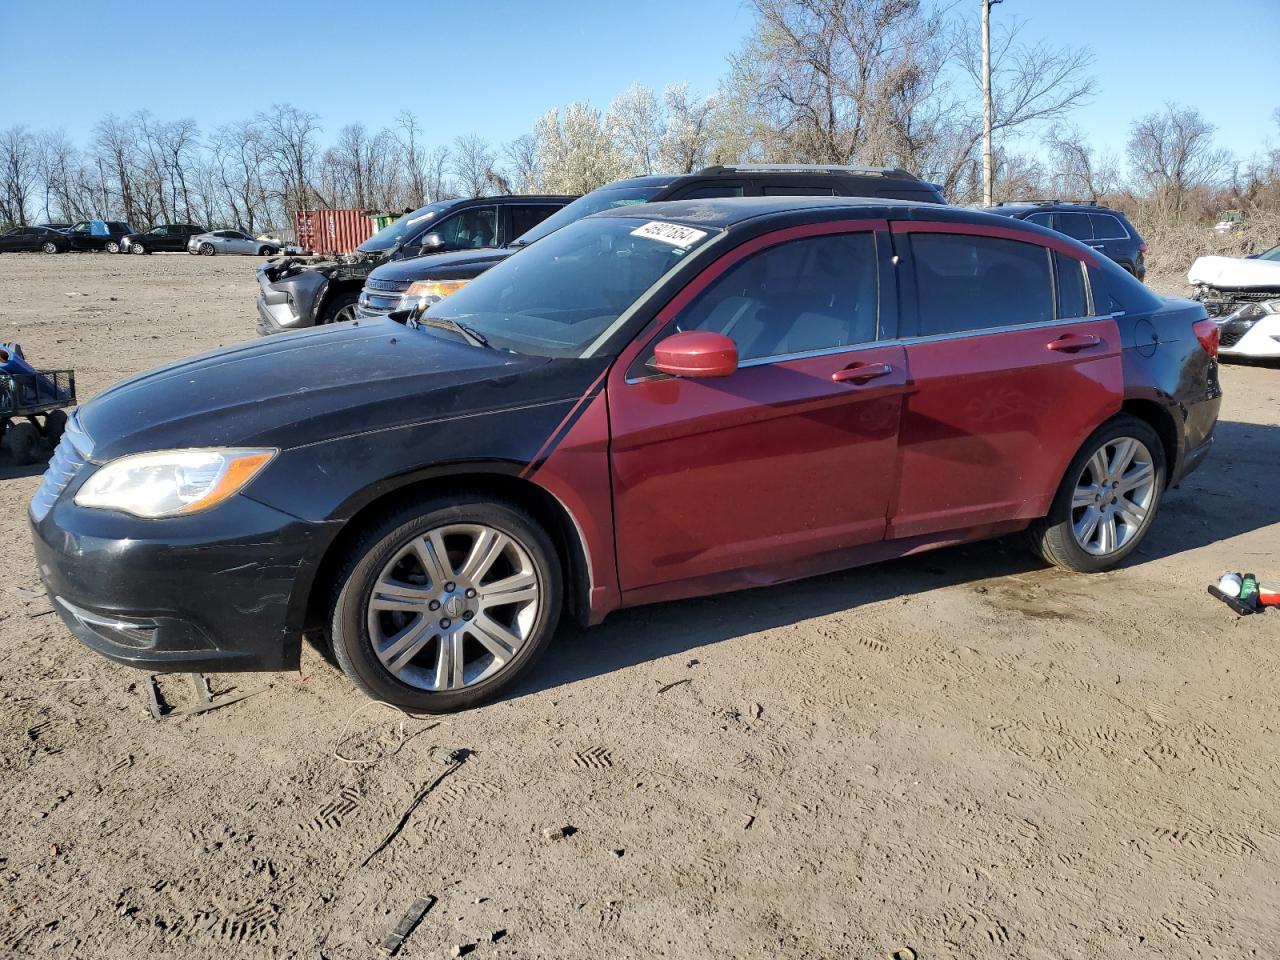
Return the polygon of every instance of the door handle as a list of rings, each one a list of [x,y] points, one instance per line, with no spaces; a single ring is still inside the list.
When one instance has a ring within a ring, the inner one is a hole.
[[[859,385],[874,379],[891,374],[894,369],[889,363],[856,363],[832,373],[831,378],[833,382]]]
[[[1101,344],[1100,338],[1095,335],[1066,334],[1046,344],[1047,349],[1062,352],[1071,353],[1085,349],[1095,347]]]
[[[1104,249],[1104,244],[1100,243],[1091,243],[1087,245],[1094,249],[1099,250]]]

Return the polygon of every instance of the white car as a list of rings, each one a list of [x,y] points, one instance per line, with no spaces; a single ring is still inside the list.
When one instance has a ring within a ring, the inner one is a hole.
[[[258,240],[242,232],[235,230],[218,230],[192,236],[188,242],[187,249],[189,253],[210,256],[217,254],[233,254],[271,256],[280,253],[280,244]]]
[[[1196,259],[1188,273],[1188,280],[1196,289],[1196,297],[1204,304],[1209,315],[1218,322],[1220,330],[1219,355],[1226,357],[1280,358],[1280,245],[1258,255],[1245,258],[1208,256]]]

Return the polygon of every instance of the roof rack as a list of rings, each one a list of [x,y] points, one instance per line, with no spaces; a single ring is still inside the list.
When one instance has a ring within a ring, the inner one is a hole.
[[[1032,199],[996,202],[993,206],[1035,205],[1039,206],[1056,205],[1065,205],[1100,206],[1099,202],[1095,200],[1071,199],[1055,199]]]
[[[838,174],[852,174],[917,179],[913,174],[900,168],[880,167],[857,165],[808,164],[788,163],[782,164],[753,163],[749,164],[714,165],[698,170],[698,174],[746,173],[774,172],[783,173]]]

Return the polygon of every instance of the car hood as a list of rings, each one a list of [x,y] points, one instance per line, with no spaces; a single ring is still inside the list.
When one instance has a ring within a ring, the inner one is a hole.
[[[554,399],[530,395],[538,389],[520,375],[545,367],[549,360],[467,345],[447,331],[408,328],[389,319],[330,325],[233,346],[154,370],[118,384],[78,409],[79,425],[92,442],[92,460],[100,462],[147,450],[210,446],[269,446],[284,449],[368,431]],[[537,383],[555,383],[535,376]]]
[[[1280,262],[1218,256],[1202,256],[1193,263],[1187,275],[1189,282],[1227,289],[1275,288],[1280,290]]]
[[[515,248],[483,248],[472,250],[435,254],[408,259],[391,261],[376,268],[369,278],[390,281],[409,281],[441,278],[440,274],[450,275],[458,269],[497,263],[515,252]]]

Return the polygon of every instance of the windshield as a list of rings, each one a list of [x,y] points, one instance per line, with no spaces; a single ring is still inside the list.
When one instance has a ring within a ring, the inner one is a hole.
[[[1257,259],[1272,261],[1280,261],[1280,244],[1258,255]]]
[[[636,218],[606,217],[579,221],[508,259],[450,296],[429,306],[424,319],[454,320],[480,333],[496,347],[542,356],[579,357],[635,302],[694,250],[719,233],[668,221],[648,221]]]
[[[665,185],[658,185],[603,187],[581,197],[565,206],[543,221],[523,234],[513,242],[517,245],[526,245],[588,215],[622,206],[647,202]]]
[[[370,252],[390,249],[403,240],[417,233],[440,214],[453,206],[456,201],[439,201],[427,205],[406,215],[378,231],[371,237],[360,244],[357,249],[361,251]]]

